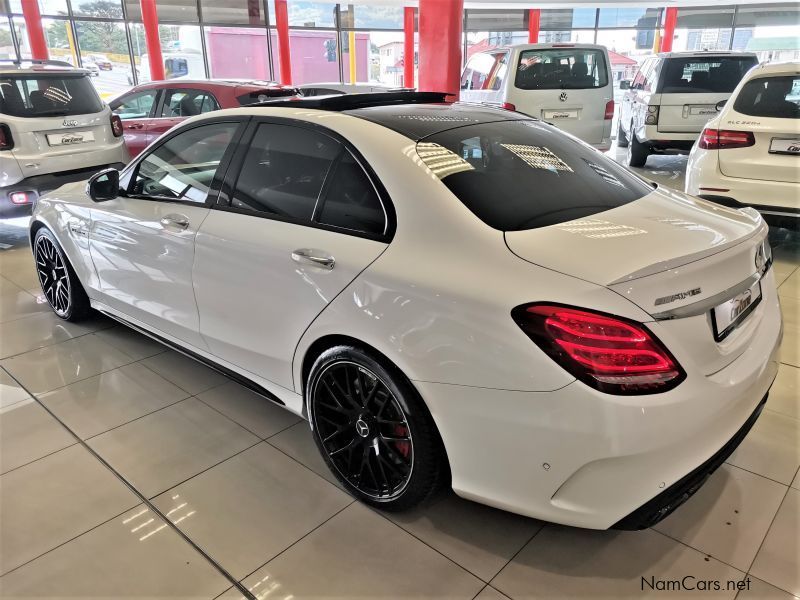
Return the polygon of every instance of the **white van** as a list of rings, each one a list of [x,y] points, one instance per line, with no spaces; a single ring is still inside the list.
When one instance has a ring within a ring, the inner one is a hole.
[[[664,53],[650,57],[644,61],[632,82],[620,81],[620,88],[626,90],[621,106],[617,138],[618,147],[628,147],[627,160],[629,166],[643,167],[649,155],[659,153],[688,153],[709,119],[717,115],[717,104],[727,100],[746,72],[759,62],[754,53],[708,51]]]
[[[554,43],[550,44],[527,44],[501,48],[475,54],[468,61],[462,74],[460,97],[461,101],[495,104],[545,120],[601,150],[608,150],[610,146],[611,125],[614,112],[612,78],[608,53],[604,46],[584,44]]]

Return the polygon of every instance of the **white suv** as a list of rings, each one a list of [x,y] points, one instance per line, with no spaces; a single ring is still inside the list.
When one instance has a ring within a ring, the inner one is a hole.
[[[122,168],[129,159],[123,138],[122,123],[101,100],[90,81],[88,71],[74,68],[69,63],[56,61],[31,61],[23,62],[0,62],[0,218],[28,215],[39,196],[66,183],[88,179],[93,173],[108,167]]]
[[[623,97],[617,134],[618,147],[628,147],[627,161],[630,166],[643,167],[649,155],[657,153],[688,153],[709,119],[717,114],[716,103],[727,100],[746,72],[758,63],[756,55],[751,53],[703,51],[699,52],[663,53],[646,59],[632,82],[620,81],[620,88],[628,90]]]

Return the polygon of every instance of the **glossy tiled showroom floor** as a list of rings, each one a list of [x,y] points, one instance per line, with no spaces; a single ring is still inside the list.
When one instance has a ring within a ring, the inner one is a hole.
[[[652,530],[637,532],[596,532],[551,525],[490,509],[450,496],[412,514],[384,515],[354,502],[334,484],[312,442],[307,425],[210,370],[102,317],[82,326],[62,322],[51,313],[40,294],[21,222],[0,224],[0,290],[0,597],[142,598],[241,598],[238,582],[256,598],[436,598],[467,599],[671,596],[670,592],[643,590],[642,577],[655,584],[688,576],[720,582],[723,591],[696,591],[696,597],[736,597],[725,583],[750,578],[749,590],[738,592],[739,599],[800,597],[800,237],[778,232],[773,238],[785,323],[783,363],[765,411],[743,445],[687,504]],[[653,158],[648,175],[680,189],[685,157]]]

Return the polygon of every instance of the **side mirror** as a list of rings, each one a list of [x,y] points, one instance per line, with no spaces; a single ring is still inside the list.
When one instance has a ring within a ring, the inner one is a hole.
[[[113,168],[109,168],[98,172],[89,179],[86,190],[90,198],[97,203],[114,199],[119,196],[119,171]]]
[[[628,80],[621,80],[619,83],[619,89],[622,90],[627,90],[631,88],[631,82]]]
[[[727,100],[722,100],[718,102],[717,102],[715,106],[716,113],[717,112],[721,112],[721,111],[726,104]]]

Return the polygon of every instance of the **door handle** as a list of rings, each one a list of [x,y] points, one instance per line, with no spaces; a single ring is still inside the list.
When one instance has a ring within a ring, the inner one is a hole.
[[[144,124],[130,124],[125,126],[126,129],[135,130],[140,130],[144,128]]]
[[[160,224],[165,227],[169,227],[181,229],[186,229],[189,225],[189,219],[185,215],[179,214],[168,214],[160,219]]]
[[[292,251],[291,255],[293,261],[300,263],[311,264],[311,265],[329,270],[333,269],[335,265],[335,258],[324,251],[314,249],[303,248]]]

